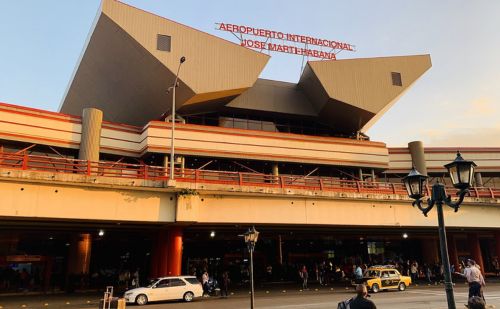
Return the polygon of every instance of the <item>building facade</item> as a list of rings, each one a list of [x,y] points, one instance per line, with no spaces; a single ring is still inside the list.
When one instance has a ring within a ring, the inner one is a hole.
[[[256,249],[257,277],[264,278],[269,265],[275,270],[268,280],[294,279],[297,265],[305,264],[312,269],[326,260],[334,264],[379,263],[412,260],[430,264],[438,262],[437,220],[434,213],[424,218],[412,205],[400,180],[414,165],[433,179],[449,184],[443,165],[454,159],[456,148],[423,148],[421,143],[411,143],[408,148],[388,148],[383,141],[372,141],[364,134],[431,65],[430,55],[422,55],[359,59],[308,61],[298,84],[258,78],[269,56],[113,0],[104,0],[58,112],[50,112],[0,102],[0,221],[0,267],[9,279],[24,270],[30,274],[37,289],[72,288],[121,283],[125,273],[138,271],[142,281],[155,276],[199,273],[205,269],[216,275],[230,269],[233,278],[245,281],[247,258],[242,239],[237,236],[254,224],[263,234]],[[494,260],[500,256],[500,148],[459,148],[465,158],[478,163],[475,185],[458,213],[446,210],[451,264],[458,266],[463,258],[472,257],[488,272],[494,271]],[[187,59],[180,72],[176,96],[174,183],[169,181],[172,122],[171,114],[172,94],[165,90],[174,83],[182,55]]]

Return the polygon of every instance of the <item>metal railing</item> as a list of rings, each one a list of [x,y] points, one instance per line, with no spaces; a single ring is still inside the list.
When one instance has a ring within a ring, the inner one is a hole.
[[[265,188],[297,189],[317,191],[329,191],[343,193],[357,193],[397,195],[407,195],[406,191],[402,183],[343,180],[331,177],[282,175],[278,176],[267,174],[223,171],[188,169],[175,168],[176,180],[180,182],[215,184],[241,186],[255,186]],[[0,168],[7,169],[83,175],[152,180],[167,180],[169,173],[168,167],[105,161],[96,162],[84,160],[56,157],[0,152]],[[482,187],[472,187],[470,191],[469,197],[491,198],[500,197],[500,188]],[[447,185],[446,189],[450,192],[457,192],[453,187]],[[427,194],[430,195],[430,189],[427,185]]]

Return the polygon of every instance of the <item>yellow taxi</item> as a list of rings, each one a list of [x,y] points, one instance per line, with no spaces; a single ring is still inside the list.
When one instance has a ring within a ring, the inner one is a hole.
[[[379,292],[380,290],[393,289],[397,289],[400,291],[404,291],[411,283],[411,277],[401,275],[398,270],[390,266],[375,266],[367,269],[364,274],[363,279],[368,289],[375,293]]]

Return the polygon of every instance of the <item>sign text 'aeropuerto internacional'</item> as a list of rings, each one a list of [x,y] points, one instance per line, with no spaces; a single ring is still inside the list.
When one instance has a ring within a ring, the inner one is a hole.
[[[240,44],[245,47],[264,50],[274,51],[324,59],[335,60],[338,52],[342,50],[355,51],[354,45],[347,43],[332,40],[316,38],[314,37],[282,32],[265,29],[227,23],[216,23],[216,29],[219,30],[248,35],[256,37],[265,37],[266,41],[254,39],[245,39],[240,36]],[[287,41],[304,44],[304,48],[284,43]],[[325,51],[311,48],[308,46],[319,46],[323,48],[329,49],[329,51]],[[277,44],[273,39],[282,41]]]

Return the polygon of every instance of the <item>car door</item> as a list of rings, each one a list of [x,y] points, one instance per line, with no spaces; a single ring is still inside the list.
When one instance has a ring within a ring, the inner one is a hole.
[[[168,280],[170,280],[170,285],[168,293],[169,297],[169,299],[182,299],[186,290],[186,282],[179,278],[173,278]]]
[[[386,288],[390,286],[391,286],[391,278],[389,276],[389,272],[384,270],[385,271],[381,271],[381,275],[380,278],[381,282],[381,286],[382,288]]]
[[[390,270],[389,272],[388,270],[390,281],[391,286],[395,287],[398,286],[400,279],[400,277],[398,273],[394,270]]]
[[[169,296],[170,279],[161,279],[152,289],[148,298],[151,301],[157,301],[166,300],[170,299]]]

